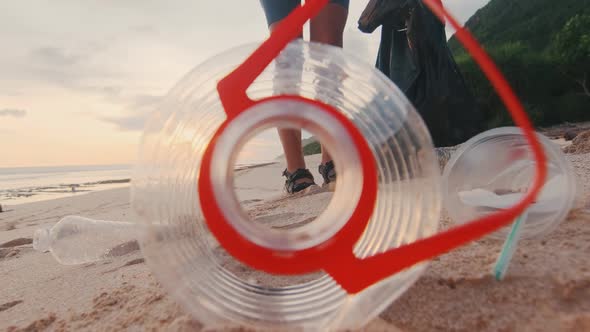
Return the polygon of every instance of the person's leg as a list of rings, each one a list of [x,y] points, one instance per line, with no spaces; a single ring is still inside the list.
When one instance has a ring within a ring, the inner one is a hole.
[[[318,42],[340,47],[343,47],[343,35],[348,15],[348,0],[336,0],[330,2],[318,15],[311,20],[310,29],[310,35],[311,41]]]
[[[294,173],[299,169],[306,169],[305,159],[303,155],[302,146],[301,129],[277,129],[283,149],[286,161],[286,169],[288,173]],[[281,21],[294,9],[300,4],[300,0],[260,0],[265,12],[269,29],[272,32]],[[314,184],[313,178],[303,177],[294,181],[295,185],[304,184]],[[298,38],[304,38],[301,34]]]
[[[343,35],[348,15],[348,10],[349,0],[334,0],[329,3],[316,17],[311,20],[310,29],[310,35],[311,41],[328,44],[339,47],[343,47]],[[327,150],[322,145],[322,159],[321,163],[324,164],[331,161],[332,159]]]
[[[279,129],[278,131],[282,146],[284,151],[288,173],[292,173],[299,169],[305,169],[306,167],[302,150],[301,135],[301,130],[293,129]],[[269,26],[269,30],[272,32],[279,23],[294,9],[300,4],[300,0],[261,0],[262,4],[263,5]],[[311,179],[302,179],[298,182],[311,182]],[[301,38],[304,36],[298,36]]]
[[[310,31],[312,41],[343,47],[343,33],[348,14],[349,0],[332,0],[316,17],[311,20]],[[279,135],[285,155],[287,166],[287,172],[292,173],[298,169],[305,169],[306,167],[302,150],[301,137],[301,130],[289,129],[279,129]],[[266,16],[270,31],[272,31],[296,6],[300,4],[300,0],[261,0]],[[322,164],[325,165],[332,159],[326,149],[322,148]],[[314,182],[311,179],[304,178],[296,181],[299,183]]]

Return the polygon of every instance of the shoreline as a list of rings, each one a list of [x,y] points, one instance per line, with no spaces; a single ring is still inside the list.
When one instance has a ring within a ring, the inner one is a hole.
[[[0,205],[8,207],[15,207],[23,204],[39,202],[56,199],[78,196],[94,192],[109,190],[128,186],[131,180],[129,179],[120,179],[118,180],[107,180],[92,182],[77,184],[64,184],[53,186],[47,186],[24,188],[4,190],[0,192],[0,197],[4,197],[0,201]]]
[[[0,190],[0,205],[7,207],[12,207],[24,204],[68,197],[73,197],[94,192],[102,191],[130,186],[131,178],[123,178],[121,179],[112,179],[75,183],[66,183],[53,185],[26,187],[12,189]],[[267,162],[265,163],[249,164],[236,166],[234,172],[239,175],[253,169],[270,166],[278,162]]]

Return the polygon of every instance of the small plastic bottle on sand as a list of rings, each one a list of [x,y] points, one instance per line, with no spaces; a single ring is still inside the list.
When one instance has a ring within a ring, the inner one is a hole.
[[[97,220],[76,216],[67,216],[50,228],[37,229],[34,234],[33,249],[44,252],[50,251],[59,263],[66,265],[73,265],[93,262],[124,255],[139,249],[137,241],[140,229],[136,223]]]

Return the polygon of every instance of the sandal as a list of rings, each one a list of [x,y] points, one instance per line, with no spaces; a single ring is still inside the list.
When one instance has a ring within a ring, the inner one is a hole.
[[[294,194],[306,189],[311,186],[315,184],[313,175],[309,171],[308,169],[304,169],[300,168],[295,171],[296,172],[290,173],[285,168],[283,174],[287,179],[285,182],[285,191],[290,194]],[[297,181],[302,179],[310,179],[312,182],[301,182],[297,183]]]
[[[320,164],[318,168],[319,173],[321,174],[324,180],[324,186],[336,181],[336,174],[333,161],[329,161],[324,164]]]

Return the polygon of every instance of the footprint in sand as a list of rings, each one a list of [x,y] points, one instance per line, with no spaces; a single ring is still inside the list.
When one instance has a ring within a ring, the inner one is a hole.
[[[134,265],[144,263],[145,261],[145,259],[143,258],[137,258],[139,259],[134,259],[125,263],[122,267]]]
[[[316,219],[315,217],[311,217],[298,222],[296,222],[291,224],[281,225],[272,226],[272,228],[278,229],[282,229],[284,230],[288,229],[292,229],[304,226],[305,225],[312,222]]]
[[[0,312],[7,310],[23,302],[22,300],[15,300],[17,301],[13,301],[2,304],[0,304]]]
[[[279,223],[283,220],[288,220],[294,217],[303,214],[299,213],[288,212],[286,213],[282,213],[270,215],[261,216],[254,219],[253,221],[257,223],[269,225],[271,225],[271,227],[274,227],[273,223],[274,224],[278,222]]]
[[[16,229],[16,227],[17,223],[14,221],[9,221],[11,222],[2,223],[4,224],[0,226],[0,231],[8,231]]]
[[[125,267],[140,264],[145,263],[145,259],[143,258],[138,258],[129,261],[122,265],[116,268],[111,269],[103,272],[102,274],[105,274],[115,272],[120,269]]]
[[[19,238],[0,244],[0,248],[11,248],[24,245],[31,244],[33,243],[33,239],[31,238]]]
[[[251,199],[249,200],[245,200],[240,202],[240,204],[245,205],[251,204],[254,203],[261,202],[264,200],[260,199]]]
[[[0,260],[1,260],[5,258],[15,257],[20,253],[20,249],[10,248],[8,249],[0,249]]]

